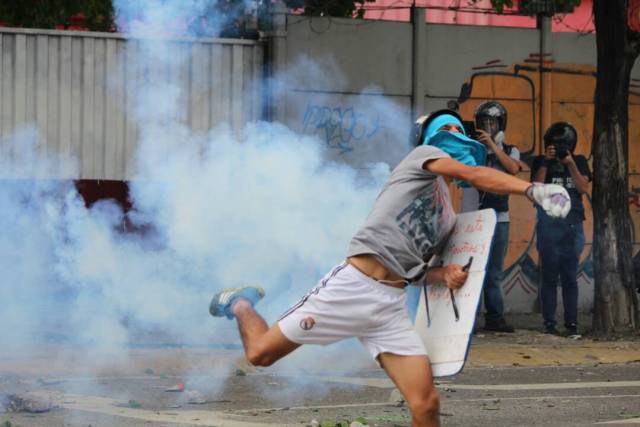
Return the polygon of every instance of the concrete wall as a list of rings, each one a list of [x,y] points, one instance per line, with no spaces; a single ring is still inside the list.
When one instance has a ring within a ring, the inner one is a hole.
[[[218,39],[204,40],[185,39],[170,41],[180,48],[191,52],[189,60],[178,69],[158,69],[139,62],[141,41],[128,40],[117,34],[15,29],[0,28],[0,135],[5,138],[22,126],[34,123],[43,139],[42,149],[78,158],[80,162],[80,176],[58,176],[66,178],[99,179],[128,179],[131,174],[131,162],[138,138],[136,126],[129,114],[136,101],[136,79],[161,79],[177,86],[188,99],[181,121],[196,130],[206,130],[219,123],[230,123],[234,129],[240,129],[245,122],[261,118],[261,86],[263,47],[255,41]]]
[[[540,133],[553,121],[562,119],[574,122],[580,134],[577,152],[589,155],[593,109],[595,39],[593,35],[554,33],[530,29],[425,24],[424,11],[417,11],[412,23],[292,16],[277,8],[278,18],[271,39],[268,90],[272,97],[268,115],[303,134],[314,135],[325,143],[329,157],[361,168],[379,160],[393,166],[409,151],[408,130],[414,118],[421,113],[446,106],[448,101],[457,99],[463,83],[471,84],[470,99],[461,100],[460,112],[469,119],[478,103],[485,99],[499,99],[509,110],[508,142],[517,145],[528,160],[540,152]],[[135,78],[157,78],[175,82],[186,98],[186,106],[179,119],[195,130],[204,130],[225,121],[237,130],[245,123],[262,117],[263,49],[259,42],[243,40],[173,40],[183,49],[193,53],[183,69],[141,70],[136,63],[141,44],[116,34],[83,33],[0,28],[0,137],[7,137],[24,124],[34,123],[43,138],[43,150],[76,156],[80,159],[80,174],[64,178],[105,179],[129,179],[138,130],[128,114],[136,98]],[[511,247],[506,262],[507,275],[504,285],[508,310],[529,311],[534,307],[537,282],[537,256],[533,242],[534,211],[527,201],[512,197]],[[633,142],[640,139],[640,94],[631,94],[630,152],[632,186],[640,187],[640,151]],[[588,208],[587,243],[580,272],[581,307],[587,310],[591,306],[592,286],[590,269],[591,215]],[[537,56],[542,48],[546,61],[541,74]],[[640,213],[633,211],[637,234],[640,238]],[[640,78],[640,64],[633,70],[633,78]],[[526,163],[521,176],[528,180],[529,172]],[[2,156],[13,155],[3,147]],[[454,189],[456,203],[461,194]]]
[[[485,65],[488,61],[499,60],[504,64],[513,64],[521,61],[531,52],[538,52],[538,32],[533,30],[514,28],[437,25],[426,25],[426,36],[421,46],[421,53],[426,59],[427,64],[424,76],[426,88],[425,99],[425,110],[429,111],[433,108],[442,108],[447,99],[454,99],[458,96],[461,84],[468,79],[473,68]]]
[[[326,143],[330,156],[360,167],[369,161],[383,160],[397,163],[406,152],[406,139],[412,100],[412,26],[398,22],[356,21],[346,19],[288,16],[286,45],[286,70],[291,77],[286,77],[285,116],[277,118],[301,133],[316,136]],[[402,143],[398,144],[398,133],[403,134]]]
[[[569,120],[579,131],[578,153],[590,156],[596,55],[594,34],[551,33],[549,21],[544,30],[512,28],[424,24],[424,15],[418,15],[412,23],[357,21],[333,18],[288,17],[286,44],[288,68],[295,68],[302,57],[315,59],[318,69],[335,63],[328,73],[333,80],[307,79],[301,84],[288,85],[286,114],[279,119],[298,131],[320,137],[335,158],[360,167],[371,161],[384,161],[392,166],[408,152],[407,131],[414,117],[425,112],[446,107],[448,101],[456,100],[464,83],[472,83],[471,97],[460,104],[460,113],[467,119],[472,118],[475,107],[484,99],[499,99],[509,110],[508,142],[517,145],[526,156],[520,177],[529,180],[529,161],[541,151],[541,133],[555,120]],[[537,289],[539,279],[534,235],[535,211],[527,200],[511,197],[512,214],[510,248],[505,264],[506,276],[503,283],[507,311],[526,312],[535,309]],[[585,199],[588,213],[585,227],[587,242],[579,272],[580,308],[587,311],[592,305],[593,289],[590,255],[592,236],[591,207]],[[640,166],[640,155],[632,142],[640,139],[640,95],[632,95],[630,103],[630,138],[631,182],[640,187],[637,171]],[[362,131],[353,136],[353,121],[344,118],[356,117]],[[640,213],[632,212],[636,226],[636,236],[640,237]],[[545,62],[541,74],[539,56],[541,48]],[[454,188],[453,194],[457,205],[462,194]],[[395,110],[379,108],[379,104],[396,105]],[[640,65],[635,65],[633,77],[640,77]]]

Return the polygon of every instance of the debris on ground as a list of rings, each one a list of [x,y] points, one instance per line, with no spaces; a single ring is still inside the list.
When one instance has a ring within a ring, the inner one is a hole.
[[[144,371],[145,374],[150,375],[155,375],[155,371],[154,370],[150,368],[146,368]]]
[[[28,392],[20,394],[15,394],[7,395],[2,403],[6,412],[16,412],[41,413],[50,411],[55,406],[53,393],[37,391],[39,392]]]
[[[367,420],[363,417],[360,416],[353,420],[349,426],[350,427],[361,427],[368,426],[369,424]]]
[[[306,424],[306,427],[362,427],[369,426],[369,423],[367,419],[361,416],[360,416],[351,421],[347,420],[340,421],[326,420],[320,422],[314,418],[309,424]]]
[[[320,425],[320,427],[349,427],[350,422],[346,421],[342,422],[340,421],[334,422],[336,421],[323,421]]]
[[[39,378],[35,381],[40,385],[43,386],[47,386],[58,385],[64,382],[63,380],[47,379],[43,378]]]
[[[132,399],[130,401],[129,399],[127,406],[131,408],[141,408],[142,406],[140,402],[136,400]]]
[[[247,374],[245,370],[238,368],[235,372],[235,376],[246,376]]]
[[[165,389],[164,391],[167,392],[184,392],[185,388],[185,386],[183,383],[179,383]]]
[[[501,409],[499,407],[500,399],[496,399],[491,402],[483,402],[482,405],[481,409],[483,410],[487,410],[492,411]]]
[[[196,390],[189,390],[186,394],[187,403],[192,404],[203,404],[208,403],[202,394],[202,393]]]

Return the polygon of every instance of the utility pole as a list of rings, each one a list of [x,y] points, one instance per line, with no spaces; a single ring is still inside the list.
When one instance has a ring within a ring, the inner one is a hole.
[[[423,47],[426,36],[425,19],[425,9],[415,7],[415,1],[411,8],[412,36],[412,92],[411,119],[413,120],[424,113],[424,105],[425,87],[423,79],[424,71],[424,63],[426,55],[424,56]]]

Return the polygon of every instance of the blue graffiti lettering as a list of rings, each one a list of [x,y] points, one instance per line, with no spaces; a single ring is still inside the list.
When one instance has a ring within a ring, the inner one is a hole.
[[[381,127],[379,113],[371,116],[356,111],[353,107],[331,107],[316,105],[309,103],[306,108],[303,117],[303,133],[310,135],[319,135],[328,146],[338,149],[343,153],[352,151],[354,143],[368,140],[377,134]]]

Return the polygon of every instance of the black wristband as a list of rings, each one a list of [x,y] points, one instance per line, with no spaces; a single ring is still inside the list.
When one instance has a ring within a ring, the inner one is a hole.
[[[531,184],[525,191],[525,195],[531,202],[535,204],[535,201],[533,197],[533,192],[534,184]]]

